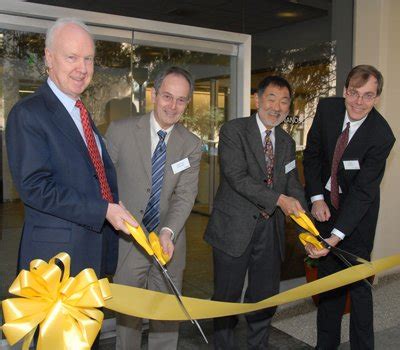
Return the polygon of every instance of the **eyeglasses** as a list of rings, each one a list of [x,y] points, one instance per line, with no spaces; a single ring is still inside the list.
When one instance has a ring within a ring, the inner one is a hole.
[[[175,100],[177,105],[182,107],[187,105],[189,101],[189,99],[184,97],[174,98],[175,97],[168,93],[161,93],[159,94],[158,94],[165,103],[173,103],[174,99]]]
[[[367,93],[363,95],[360,95],[356,90],[352,89],[348,89],[347,91],[346,89],[346,96],[347,96],[349,100],[353,100],[353,101],[357,100],[361,97],[362,100],[368,102],[369,102],[373,101],[376,97],[378,95],[371,93]]]

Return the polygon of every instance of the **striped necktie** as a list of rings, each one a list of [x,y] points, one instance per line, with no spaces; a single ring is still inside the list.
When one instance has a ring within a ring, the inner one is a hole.
[[[153,154],[152,159],[152,185],[150,197],[143,218],[142,223],[146,228],[148,232],[154,231],[158,227],[160,220],[160,212],[159,208],[163,179],[164,175],[164,171],[166,160],[166,149],[165,138],[167,134],[164,130],[159,130],[157,134],[159,137],[159,141]]]

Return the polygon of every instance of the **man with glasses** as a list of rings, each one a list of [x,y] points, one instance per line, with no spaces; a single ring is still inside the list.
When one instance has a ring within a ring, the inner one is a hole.
[[[121,199],[147,232],[155,231],[159,236],[163,251],[172,258],[167,266],[169,272],[176,285],[181,289],[186,256],[185,223],[192,209],[197,192],[201,150],[201,140],[178,123],[188,105],[194,89],[194,83],[191,74],[180,67],[171,67],[159,73],[155,80],[152,92],[153,111],[145,115],[120,120],[111,124],[106,134],[108,150],[116,168]],[[170,291],[159,269],[145,251],[131,239],[121,236],[119,244],[119,257],[115,281],[122,284],[164,292]],[[117,349],[141,349],[142,319],[127,316],[120,314],[117,318]],[[163,322],[150,320],[148,349],[176,349],[178,340],[178,322]]]
[[[319,102],[314,120],[308,135],[306,148],[304,152],[304,168],[306,183],[306,191],[312,203],[311,213],[317,221],[317,227],[322,235],[332,246],[336,246],[369,260],[373,246],[380,201],[380,184],[384,174],[386,161],[395,141],[391,128],[385,120],[374,107],[378,102],[383,88],[383,77],[377,69],[368,65],[360,65],[353,68],[347,77],[344,90],[344,98],[337,97],[323,99]],[[371,289],[364,281],[345,287],[322,294],[319,303],[317,320],[318,332],[317,349],[336,349],[340,343],[341,322],[347,290],[350,290],[351,302],[350,329],[350,343],[352,349],[374,349],[373,316],[373,307]],[[343,265],[328,249],[318,250],[309,244],[305,249],[311,258],[319,258],[318,274],[320,278],[343,269]]]

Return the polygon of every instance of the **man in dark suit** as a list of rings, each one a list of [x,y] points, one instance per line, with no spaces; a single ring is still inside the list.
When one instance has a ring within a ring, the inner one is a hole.
[[[304,154],[304,167],[307,193],[312,203],[312,214],[317,221],[318,229],[331,245],[339,247],[369,260],[373,246],[379,208],[380,196],[379,187],[384,174],[386,160],[395,141],[394,136],[387,122],[374,107],[382,92],[383,78],[380,72],[372,66],[360,65],[352,69],[347,78],[344,90],[344,98],[326,98],[319,102],[314,120],[308,135],[306,148]],[[370,288],[365,282],[359,282],[346,287],[322,294],[319,303],[317,320],[318,330],[317,349],[336,349],[340,343],[341,320],[345,304],[346,291],[350,289],[351,303],[350,328],[350,341],[352,349],[373,349],[374,345],[372,296]],[[319,278],[331,274],[345,268],[342,263],[326,249],[318,250],[309,244],[305,249],[312,258],[319,258]]]
[[[73,19],[60,19],[47,31],[45,57],[49,76],[46,82],[32,95],[18,102],[11,111],[7,119],[6,138],[9,164],[13,179],[24,205],[25,218],[18,258],[18,269],[28,269],[31,260],[40,258],[46,260],[63,251],[71,255],[71,271],[73,275],[85,268],[92,267],[98,275],[113,274],[117,265],[118,239],[113,228],[126,231],[123,221],[138,225],[121,205],[115,203],[118,199],[115,170],[100,135],[80,99],[81,94],[89,84],[93,75],[94,43],[87,27],[80,21]]]
[[[291,101],[291,87],[284,78],[272,76],[264,79],[259,85],[255,98],[258,112],[250,117],[233,120],[224,124],[220,132],[219,149],[221,181],[215,198],[213,210],[205,234],[205,239],[213,248],[214,270],[214,291],[213,300],[235,302],[240,300],[246,274],[248,270],[248,285],[245,296],[245,302],[256,302],[278,293],[280,280],[280,265],[284,255],[284,239],[285,215],[296,214],[303,211],[305,204],[303,189],[298,180],[295,159],[295,143],[291,137],[278,126],[289,113]],[[246,315],[248,325],[247,340],[249,349],[264,349],[268,348],[269,326],[276,308],[272,308]],[[237,322],[237,316],[214,319],[214,344],[216,349],[235,349],[233,330]]]

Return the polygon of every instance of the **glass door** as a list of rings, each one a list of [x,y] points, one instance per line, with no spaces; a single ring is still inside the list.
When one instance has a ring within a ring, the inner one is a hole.
[[[199,137],[203,143],[203,151],[200,168],[199,183],[199,190],[193,210],[194,213],[207,214],[211,212],[213,200],[219,181],[218,154],[217,150],[219,129],[225,121],[232,118],[235,113],[232,91],[235,79],[235,66],[236,58],[232,54],[232,45],[218,50],[216,46],[199,49],[198,40],[194,44],[192,40],[185,40],[181,38],[176,38],[177,45],[170,42],[166,43],[165,36],[153,35],[147,33],[135,32],[132,51],[132,69],[133,91],[132,101],[138,113],[146,113],[152,109],[151,96],[152,85],[155,77],[159,71],[168,66],[175,65],[181,66],[191,72],[195,81],[195,87],[192,99],[182,119],[182,124]],[[176,47],[164,47],[168,45]]]

